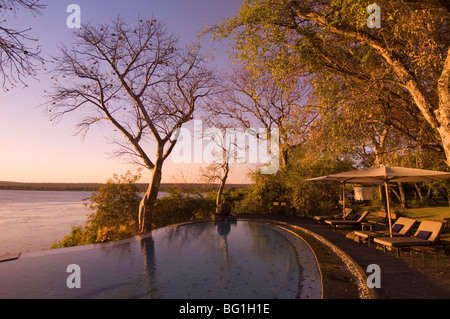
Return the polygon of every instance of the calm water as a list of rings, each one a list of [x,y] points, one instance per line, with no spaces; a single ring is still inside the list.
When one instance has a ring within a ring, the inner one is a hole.
[[[28,191],[0,190],[0,256],[7,253],[34,252],[48,249],[55,240],[60,240],[65,236],[70,234],[72,225],[80,226],[84,226],[88,215],[93,212],[84,207],[83,199],[90,197],[93,192],[61,191]],[[169,194],[165,192],[159,192],[159,198]]]
[[[82,200],[91,196],[91,192],[57,191],[22,191],[0,190],[0,256],[6,253],[33,252],[48,249],[54,240],[60,240],[71,232],[71,226],[74,225],[84,226],[87,216],[91,212],[84,207]]]
[[[24,254],[18,260],[0,263],[0,298],[272,298],[320,298],[321,287],[320,276],[313,254],[301,239],[287,240],[289,233],[283,235],[283,231],[273,226],[243,221],[236,222],[203,222],[174,227],[170,226],[155,230],[150,236],[138,237],[116,243],[102,244],[54,250],[47,252]],[[67,287],[68,272],[66,267],[73,264],[78,265],[80,270],[79,282],[81,287],[71,289]]]

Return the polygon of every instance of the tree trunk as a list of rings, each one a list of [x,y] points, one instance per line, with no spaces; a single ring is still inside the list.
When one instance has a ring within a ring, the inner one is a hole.
[[[222,179],[221,180],[218,191],[216,199],[216,213],[218,209],[220,204],[223,191],[225,186],[229,171],[229,163],[227,162],[226,161],[224,169],[225,173]]]
[[[139,233],[144,233],[152,231],[152,216],[153,212],[157,199],[161,182],[162,174],[162,169],[163,159],[157,159],[155,167],[152,171],[153,175],[147,190],[144,196],[141,201],[139,208]]]
[[[445,188],[443,192],[444,197],[447,199],[448,205],[450,208],[450,197],[446,188]]]
[[[424,195],[422,192],[422,183],[419,185],[418,183],[414,183],[416,190],[417,194],[419,195],[420,201],[422,205],[425,205],[430,201],[432,193],[432,187],[428,185],[428,189],[426,194]]]
[[[442,142],[447,161],[447,165],[450,166],[450,49],[449,47],[447,54],[442,73],[438,81],[439,107],[435,112],[437,119],[441,126],[438,129]]]
[[[400,197],[401,206],[404,208],[408,208],[408,206],[406,196],[404,189],[404,187],[403,183],[399,182],[398,181]]]
[[[385,186],[379,185],[380,201],[381,209],[383,212],[387,212],[387,202]]]

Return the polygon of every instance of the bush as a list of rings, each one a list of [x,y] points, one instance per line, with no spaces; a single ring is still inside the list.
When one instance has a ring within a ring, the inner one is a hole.
[[[247,190],[241,201],[235,203],[235,212],[239,214],[267,214],[290,213],[306,216],[329,214],[336,210],[340,195],[342,191],[341,185],[336,182],[316,182],[306,181],[306,179],[325,175],[351,169],[353,169],[349,161],[326,158],[311,160],[300,150],[292,156],[289,163],[275,174],[269,175],[264,175],[257,173],[252,174],[254,182]],[[277,202],[282,202],[286,203],[286,207],[273,204]]]
[[[152,228],[157,228],[172,224],[189,221],[209,219],[211,214],[215,211],[215,200],[212,198],[205,198],[199,194],[193,194],[179,188],[173,188],[169,190],[170,195],[160,198],[155,205],[155,210],[153,215]]]
[[[275,202],[287,202],[289,198],[287,188],[281,172],[277,172],[276,174],[270,175],[263,175],[255,172],[252,177],[254,181],[254,183],[248,187],[245,193],[241,195],[242,199],[238,202],[236,201],[234,205],[234,212],[237,214],[271,214],[279,212],[273,204]]]
[[[88,217],[85,227],[73,226],[70,234],[59,241],[53,243],[51,248],[58,248],[97,243],[127,238],[136,234],[138,230],[138,215],[140,199],[140,191],[135,183],[140,177],[140,175],[132,175],[130,172],[123,176],[114,175],[113,178],[108,180],[106,184],[102,185],[96,193],[93,193],[89,199],[90,203],[84,205],[94,212]]]

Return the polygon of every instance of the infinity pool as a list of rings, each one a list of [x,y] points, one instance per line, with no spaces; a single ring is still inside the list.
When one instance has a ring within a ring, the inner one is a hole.
[[[150,235],[140,236],[120,242],[60,249],[37,253],[22,254],[19,259],[0,263],[0,298],[201,298],[270,298],[321,298],[321,284],[320,275],[314,255],[305,242],[288,231],[273,225],[246,221],[235,222],[201,222],[170,226],[155,230]],[[68,265],[78,265],[78,270],[68,269]],[[69,288],[70,284],[79,283],[79,287]]]

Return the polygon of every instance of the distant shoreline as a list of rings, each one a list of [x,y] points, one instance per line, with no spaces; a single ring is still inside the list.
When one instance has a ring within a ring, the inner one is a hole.
[[[30,183],[18,182],[0,181],[0,190],[27,190],[50,191],[94,191],[98,190],[103,183]],[[162,183],[161,186],[160,191],[165,191],[173,187],[179,187],[187,189],[197,189],[203,187],[211,187],[204,184],[198,183]],[[244,188],[248,186],[248,184],[227,184],[225,188],[230,189]],[[138,183],[137,185],[142,191],[146,191],[148,184],[144,183]],[[214,188],[214,184],[212,187]]]

